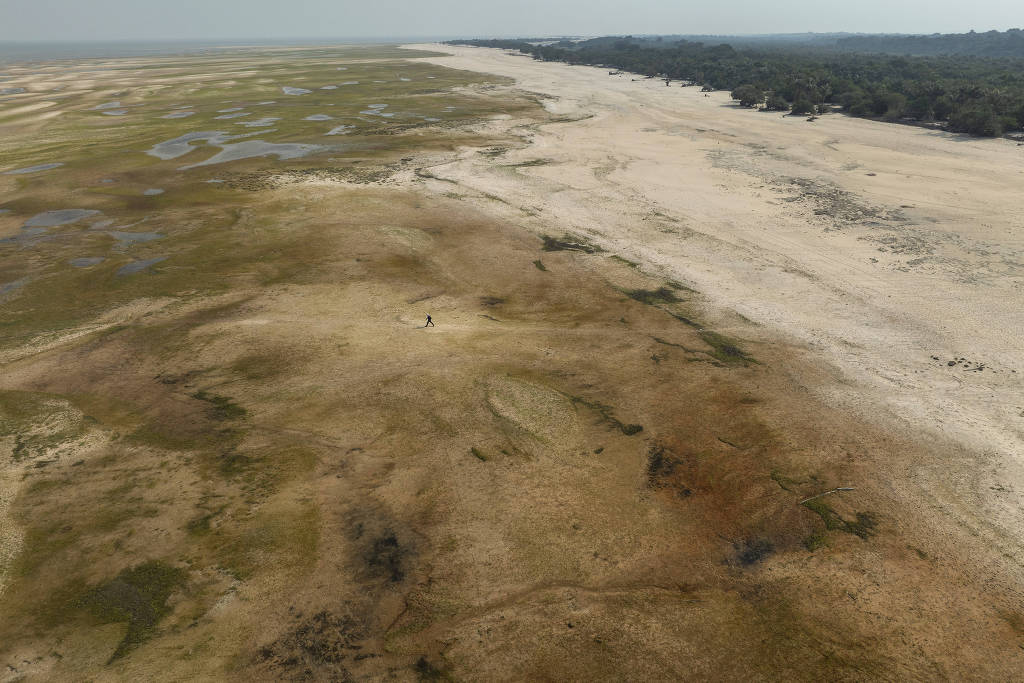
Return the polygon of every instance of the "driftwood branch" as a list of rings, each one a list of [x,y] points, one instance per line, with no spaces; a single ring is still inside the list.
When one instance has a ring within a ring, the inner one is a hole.
[[[855,490],[854,487],[838,487],[805,499],[798,502],[798,504],[803,504],[812,500],[819,498],[823,496],[842,491],[850,491]]]

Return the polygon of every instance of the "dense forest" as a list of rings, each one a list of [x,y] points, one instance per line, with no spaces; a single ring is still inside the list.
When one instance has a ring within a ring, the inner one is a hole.
[[[989,57],[1009,57],[1024,58],[1024,32],[1020,29],[1011,29],[1004,32],[990,31],[982,33],[971,32],[963,34],[905,35],[863,35],[843,37],[836,40],[836,46],[841,49],[852,51],[924,56],[965,55]]]
[[[683,40],[711,45],[728,44],[738,49],[779,49],[788,51],[851,52],[920,56],[960,55],[990,57],[1024,58],[1024,29],[1010,29],[1003,32],[996,31],[923,35],[901,34],[809,33],[744,35],[740,36],[718,35],[696,35],[651,36],[642,38],[648,46],[656,46]]]
[[[540,60],[599,66],[701,85],[708,90],[729,90],[742,105],[801,114],[830,111],[835,105],[854,116],[904,122],[938,122],[952,131],[981,136],[997,136],[1024,128],[1024,58],[962,56],[901,56],[786,47],[781,42],[770,48],[741,47],[653,37],[637,38],[629,36],[596,38],[582,41],[470,40],[451,43],[519,50]]]

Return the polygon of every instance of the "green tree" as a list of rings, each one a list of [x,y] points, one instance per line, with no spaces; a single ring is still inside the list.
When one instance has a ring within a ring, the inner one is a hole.
[[[954,108],[954,104],[951,98],[947,95],[943,94],[934,100],[933,108],[935,119],[942,121],[948,119]]]
[[[815,106],[810,100],[800,96],[793,104],[791,110],[792,114],[810,114],[814,112]]]
[[[767,97],[765,109],[771,111],[784,111],[788,110],[790,106],[787,100],[776,92]]]
[[[883,101],[885,105],[885,110],[882,115],[888,120],[896,120],[902,117],[907,107],[907,99],[903,94],[893,92],[885,94]]]
[[[1003,122],[988,103],[975,103],[958,108],[951,113],[949,120],[949,127],[951,131],[967,133],[971,135],[993,137],[1003,135]]]
[[[933,103],[930,97],[926,95],[921,95],[909,101],[906,107],[905,113],[909,116],[922,121],[929,121],[935,119],[935,113]]]
[[[740,86],[733,91],[731,95],[733,99],[738,100],[741,106],[746,107],[756,107],[764,101],[765,96],[762,90],[753,85],[748,84]]]

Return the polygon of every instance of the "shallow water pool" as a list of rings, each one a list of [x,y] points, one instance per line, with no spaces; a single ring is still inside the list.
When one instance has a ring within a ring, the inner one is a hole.
[[[101,212],[97,210],[71,209],[65,209],[61,210],[53,210],[37,214],[27,220],[22,226],[26,228],[41,227],[52,227],[74,223],[87,217],[100,214]]]
[[[116,276],[122,276],[134,274],[142,271],[166,259],[166,256],[162,256],[149,259],[136,261],[123,266],[116,271]]]
[[[97,265],[106,260],[102,257],[82,257],[70,260],[69,264],[78,268],[85,268]]]
[[[51,170],[63,166],[63,163],[47,163],[13,170],[4,172],[5,175],[16,175],[33,173],[42,171]]]

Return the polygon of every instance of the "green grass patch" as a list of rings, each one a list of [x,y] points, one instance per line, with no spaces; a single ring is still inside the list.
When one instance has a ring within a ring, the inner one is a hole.
[[[247,411],[242,407],[234,403],[230,397],[211,394],[202,390],[191,394],[191,397],[209,403],[211,407],[208,411],[212,419],[219,421],[241,419],[247,415]]]
[[[190,535],[201,536],[208,534],[211,530],[211,522],[220,512],[223,508],[216,511],[207,513],[191,520],[186,524],[185,529]]]
[[[174,425],[166,424],[158,421],[154,421],[138,427],[125,436],[125,440],[129,443],[149,446],[163,450],[174,451],[184,451],[198,449],[215,442],[209,438],[212,434],[203,435],[188,431],[176,429]]]
[[[293,360],[292,356],[284,352],[260,352],[243,356],[237,359],[229,366],[232,371],[251,381],[269,379],[281,373],[289,368]]]
[[[635,269],[639,269],[639,263],[629,260],[617,255],[613,255],[609,257],[609,258],[625,265],[631,268]]]
[[[773,469],[770,475],[771,479],[777,483],[783,490],[790,492],[795,492],[795,488],[800,485],[800,481],[784,476],[778,469]]]
[[[724,335],[708,330],[700,330],[699,335],[704,342],[713,349],[711,355],[717,360],[725,364],[747,364],[752,363],[757,364],[758,362],[737,345],[736,341]]]
[[[698,322],[685,316],[666,310],[669,315],[679,321],[691,327],[695,328],[699,330],[702,329],[702,325]]]
[[[631,298],[642,303],[649,305],[667,304],[676,303],[681,301],[672,289],[665,287],[661,287],[655,290],[640,289],[626,290],[623,292]]]
[[[132,568],[125,569],[114,578],[92,589],[81,598],[79,604],[102,623],[128,622],[127,632],[110,658],[111,662],[118,659],[151,636],[158,622],[171,611],[166,602],[171,594],[185,584],[187,577],[185,570],[171,566],[161,561],[153,560]]]
[[[543,271],[547,271],[546,267],[541,260],[534,260],[533,263],[538,270]]]
[[[26,391],[0,391],[0,437],[13,436],[12,457],[16,462],[43,456],[67,442],[83,435],[87,428],[85,418],[75,406],[59,396]]]
[[[269,567],[279,570],[298,571],[307,569],[315,563],[319,544],[320,517],[315,505],[278,499],[272,501],[253,518],[240,527],[233,524],[229,530],[224,524],[202,537],[202,542],[212,553],[213,560],[240,580],[244,580]]]
[[[50,493],[62,488],[73,485],[71,481],[67,479],[44,479],[35,481],[29,485],[26,491],[27,495],[37,495],[46,493]]]
[[[810,552],[814,552],[820,549],[828,546],[828,540],[827,535],[823,532],[816,532],[804,538],[803,543],[804,547]]]
[[[926,552],[919,548],[909,545],[905,546],[910,550],[914,551],[918,558],[926,561],[931,559]]]

